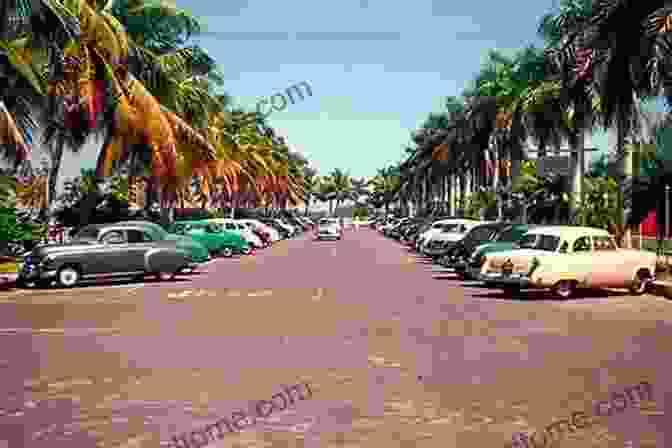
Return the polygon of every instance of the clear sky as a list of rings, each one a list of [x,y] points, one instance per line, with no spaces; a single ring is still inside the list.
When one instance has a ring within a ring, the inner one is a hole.
[[[541,44],[536,35],[538,19],[554,6],[551,0],[519,0],[513,3],[488,0],[395,2],[375,0],[345,0],[330,2],[247,0],[177,0],[177,4],[202,19],[206,26],[206,33],[196,39],[220,64],[225,78],[225,90],[242,106],[253,111],[258,100],[282,91],[293,84],[305,81],[312,87],[313,95],[269,116],[269,123],[288,139],[290,146],[304,153],[323,175],[338,167],[357,177],[373,175],[383,165],[400,160],[403,146],[409,143],[410,131],[417,129],[431,111],[441,112],[446,95],[459,95],[478,70],[488,50],[495,48],[512,52],[530,43]],[[79,174],[79,168],[93,167],[97,145],[90,145],[77,157],[65,156],[61,180]],[[603,134],[594,137],[593,144],[603,150],[607,150],[607,137]]]
[[[403,146],[410,142],[409,133],[420,125],[431,111],[441,111],[445,96],[459,94],[476,73],[489,49],[515,50],[531,43],[542,44],[535,34],[539,18],[554,6],[551,0],[519,0],[513,3],[478,0],[457,2],[420,0],[405,2],[346,0],[335,2],[288,1],[274,2],[257,0],[216,2],[209,0],[178,0],[178,5],[191,11],[205,22],[207,34],[197,39],[220,64],[226,80],[225,89],[237,99],[237,104],[252,110],[259,99],[273,95],[298,82],[307,81],[312,88],[314,95],[269,115],[269,121],[294,148],[306,154],[323,175],[337,167],[349,170],[353,176],[370,176],[387,163],[400,160]],[[593,138],[593,144],[606,148],[606,136]]]

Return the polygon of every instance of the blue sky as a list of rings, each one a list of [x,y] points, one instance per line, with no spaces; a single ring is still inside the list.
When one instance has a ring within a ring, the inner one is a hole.
[[[269,123],[288,139],[290,146],[304,153],[322,175],[338,167],[357,177],[374,175],[377,168],[399,160],[412,130],[417,129],[431,111],[441,112],[446,95],[459,95],[478,70],[488,51],[494,48],[512,52],[530,43],[542,44],[536,36],[537,20],[554,6],[551,0],[520,0],[514,3],[477,0],[458,2],[419,0],[405,3],[375,0],[344,0],[337,2],[234,0],[215,2],[211,0],[177,0],[177,4],[203,20],[207,33],[195,39],[220,63],[225,79],[225,89],[240,106],[253,111],[258,100],[282,91],[293,84],[306,80],[312,88],[314,95],[269,116]],[[66,155],[61,180],[78,174],[80,167],[93,167],[97,145],[87,145],[79,156]],[[605,150],[608,144],[606,134],[593,138],[593,144]]]
[[[354,176],[370,176],[385,164],[400,160],[403,146],[409,142],[409,133],[420,125],[431,111],[440,112],[446,95],[458,95],[475,74],[488,51],[493,48],[512,52],[530,43],[542,44],[535,34],[539,18],[554,6],[551,0],[524,0],[513,3],[478,0],[459,2],[420,0],[412,2],[384,2],[377,0],[346,0],[338,2],[277,1],[246,1],[178,0],[178,4],[204,20],[207,34],[196,39],[220,64],[226,81],[225,90],[235,97],[237,105],[253,110],[258,100],[282,91],[294,83],[306,81],[312,88],[314,95],[269,116],[269,123],[288,139],[291,146],[306,154],[323,175],[337,167],[347,169]],[[593,144],[606,148],[606,135],[593,138]]]

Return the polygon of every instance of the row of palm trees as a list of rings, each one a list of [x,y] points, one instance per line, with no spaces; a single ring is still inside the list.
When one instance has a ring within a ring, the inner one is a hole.
[[[2,155],[12,163],[17,178],[30,174],[28,161],[32,145],[44,145],[49,155],[48,175],[43,188],[45,205],[53,205],[63,156],[66,151],[77,152],[95,136],[105,139],[98,153],[96,173],[101,179],[126,172],[132,185],[138,177],[144,180],[150,194],[168,210],[187,199],[208,206],[242,207],[247,206],[283,207],[301,202],[306,196],[306,179],[314,174],[305,158],[289,149],[286,141],[260,115],[233,108],[230,97],[221,91],[223,82],[215,61],[198,45],[189,44],[189,39],[202,30],[199,21],[167,0],[3,0],[0,6],[0,148]],[[24,179],[24,189],[31,189],[36,181]]]
[[[305,209],[307,214],[314,199],[323,202],[329,202],[329,214],[332,215],[342,205],[348,201],[351,201],[359,205],[363,205],[369,198],[371,181],[364,178],[354,178],[344,169],[336,168],[327,175],[321,176],[317,176],[314,172],[310,172],[306,179],[306,193]]]
[[[378,190],[386,203],[396,200],[414,203],[417,209],[425,207],[435,198],[448,199],[453,212],[460,197],[485,190],[500,197],[512,189],[522,161],[530,158],[531,144],[535,144],[538,157],[544,157],[550,149],[557,153],[566,141],[571,152],[572,206],[576,211],[582,204],[585,141],[588,134],[598,127],[616,130],[617,142],[614,156],[618,169],[618,210],[628,209],[623,190],[639,167],[638,154],[653,143],[651,129],[667,125],[667,117],[660,117],[657,123],[647,125],[643,103],[662,96],[672,104],[672,7],[664,0],[633,2],[629,0],[561,0],[557,9],[541,18],[538,28],[539,35],[544,39],[544,49],[529,45],[511,58],[493,50],[470,86],[463,91],[461,98],[448,97],[443,113],[430,115],[419,129],[412,133],[412,144],[405,149],[405,160],[398,165],[381,170],[378,175]],[[621,212],[612,226],[619,237],[626,231],[626,215]]]

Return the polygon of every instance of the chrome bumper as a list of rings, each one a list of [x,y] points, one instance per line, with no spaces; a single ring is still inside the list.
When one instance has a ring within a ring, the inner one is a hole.
[[[493,274],[481,274],[479,273],[477,278],[488,286],[496,287],[501,286],[514,286],[522,288],[526,288],[530,287],[530,280],[528,276],[524,274],[519,274],[503,275],[499,273]]]

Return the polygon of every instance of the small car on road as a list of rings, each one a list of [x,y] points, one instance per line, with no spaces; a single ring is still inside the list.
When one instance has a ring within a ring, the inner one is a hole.
[[[337,220],[329,219],[330,218],[325,218],[320,220],[317,227],[315,232],[315,236],[316,240],[330,239],[341,240],[343,234],[343,230]]]

